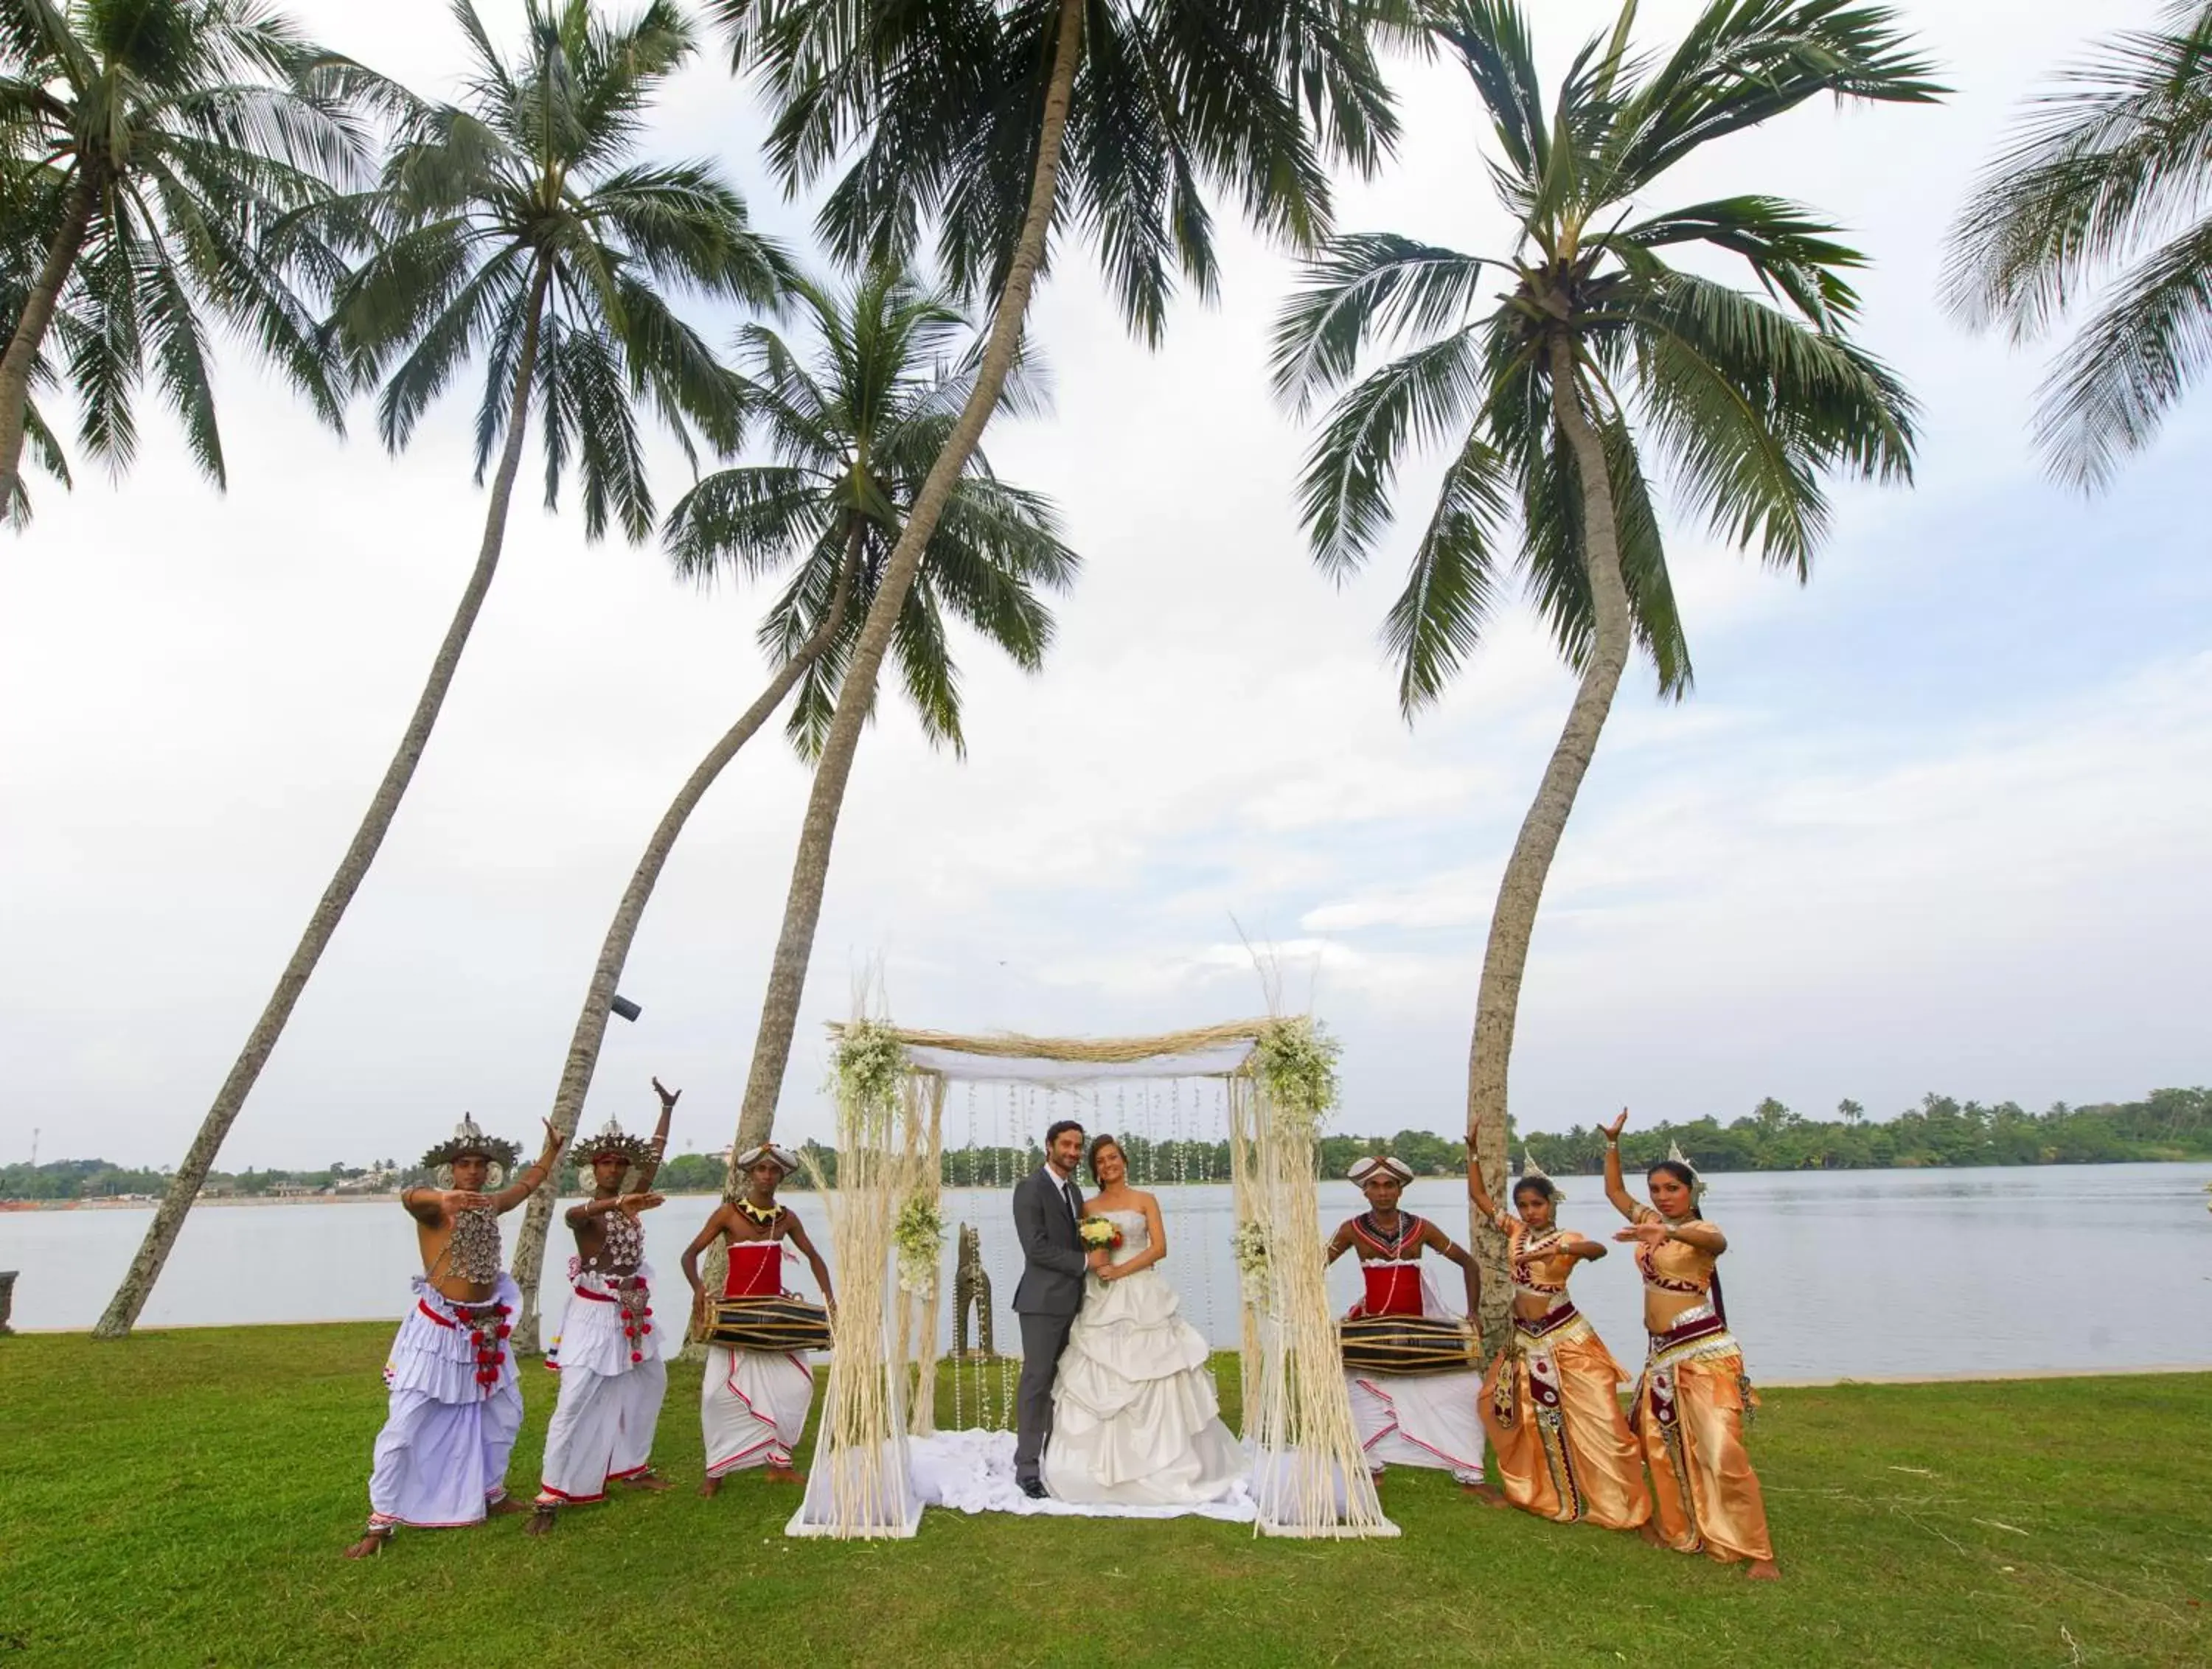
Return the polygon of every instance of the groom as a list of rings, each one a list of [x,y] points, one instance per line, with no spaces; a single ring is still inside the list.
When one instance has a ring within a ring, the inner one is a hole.
[[[1046,1163],[1016,1186],[1012,1199],[1013,1217],[1025,1261],[1012,1304],[1020,1324],[1024,1363],[1020,1378],[1015,1467],[1018,1483],[1027,1496],[1042,1500],[1046,1493],[1041,1477],[1041,1459],[1053,1419],[1052,1394],[1057,1364],[1082,1302],[1086,1268],[1103,1265],[1110,1254],[1103,1250],[1085,1255],[1078,1226],[1084,1201],[1073,1179],[1084,1150],[1085,1131],[1075,1120],[1060,1120],[1046,1132]]]

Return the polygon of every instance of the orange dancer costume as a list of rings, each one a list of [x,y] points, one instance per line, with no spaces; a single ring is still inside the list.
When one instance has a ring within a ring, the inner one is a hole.
[[[1531,1160],[1514,1191],[1515,1204],[1537,1221],[1498,1211],[1481,1189],[1480,1174],[1470,1161],[1469,1196],[1509,1241],[1509,1265],[1514,1291],[1510,1333],[1483,1381],[1482,1414],[1508,1504],[1557,1522],[1586,1521],[1608,1530],[1632,1530],[1649,1521],[1652,1509],[1638,1448],[1622,1414],[1617,1387],[1627,1377],[1592,1326],[1567,1297],[1567,1282],[1576,1261],[1605,1256],[1604,1246],[1557,1226],[1552,1218],[1559,1193]]]
[[[1633,1202],[1620,1181],[1617,1122],[1607,1129],[1607,1193],[1633,1226],[1615,1237],[1637,1243],[1634,1256],[1644,1283],[1649,1356],[1635,1388],[1629,1420],[1650,1474],[1655,1539],[1677,1551],[1705,1554],[1724,1563],[1749,1561],[1755,1576],[1775,1575],[1773,1551],[1760,1486],[1742,1439],[1745,1416],[1756,1404],[1738,1343],[1728,1330],[1717,1276],[1717,1258],[1726,1247],[1725,1236],[1695,1211],[1702,1184],[1678,1151],[1650,1170],[1653,1206]]]

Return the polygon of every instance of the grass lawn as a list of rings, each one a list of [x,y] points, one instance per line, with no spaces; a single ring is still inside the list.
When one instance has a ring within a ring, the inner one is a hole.
[[[316,1665],[712,1664],[1467,1665],[2057,1665],[2212,1664],[2212,1375],[1771,1392],[1753,1436],[1785,1580],[1759,1586],[1712,1563],[1471,1503],[1441,1474],[1392,1473],[1383,1491],[1401,1539],[1345,1545],[1258,1540],[1239,1526],[928,1516],[914,1542],[842,1545],[783,1537],[794,1493],[743,1474],[709,1502],[690,1494],[702,1466],[696,1368],[674,1364],[657,1459],[682,1488],[572,1511],[544,1543],[525,1539],[519,1517],[468,1532],[402,1532],[380,1558],[356,1565],[337,1554],[360,1530],[389,1325],[149,1332],[116,1346],[69,1334],[0,1340],[0,1664]],[[510,1478],[520,1494],[532,1486],[554,1387],[533,1365],[524,1379],[529,1416]]]

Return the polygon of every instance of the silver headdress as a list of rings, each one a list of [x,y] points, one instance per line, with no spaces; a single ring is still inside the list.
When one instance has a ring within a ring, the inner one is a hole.
[[[1551,1198],[1556,1202],[1564,1200],[1566,1197],[1549,1175],[1534,1159],[1532,1151],[1524,1147],[1521,1182],[1540,1180],[1550,1186]]]
[[[654,1154],[652,1144],[646,1138],[623,1132],[616,1118],[611,1116],[603,1129],[586,1144],[580,1144],[576,1150],[579,1160],[588,1165],[602,1156],[617,1156],[626,1160],[632,1169],[641,1168],[653,1162]]]
[[[1668,1159],[1689,1171],[1692,1180],[1690,1184],[1693,1203],[1702,1200],[1707,1186],[1702,1175],[1680,1149],[1678,1143],[1670,1139]]]
[[[433,1172],[441,1187],[452,1187],[453,1162],[466,1156],[483,1156],[490,1162],[485,1186],[497,1187],[520,1157],[519,1145],[506,1139],[486,1137],[466,1112],[451,1138],[428,1150],[420,1162],[422,1167]]]

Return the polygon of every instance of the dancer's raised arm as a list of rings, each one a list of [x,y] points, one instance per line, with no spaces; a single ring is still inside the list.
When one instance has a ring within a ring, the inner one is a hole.
[[[1464,1138],[1468,1158],[1466,1177],[1468,1193],[1470,1201],[1484,1217],[1502,1228],[1504,1214],[1488,1193],[1482,1178],[1477,1150],[1477,1137],[1471,1132]]]
[[[1626,1188],[1619,1153],[1619,1141],[1630,1114],[1625,1107],[1619,1116],[1609,1125],[1599,1126],[1606,1142],[1605,1160],[1605,1185],[1607,1199],[1631,1222],[1636,1222],[1644,1208],[1639,1207]]]
[[[541,1120],[546,1136],[545,1146],[540,1156],[509,1186],[491,1197],[495,1211],[502,1214],[524,1203],[545,1180],[566,1139],[555,1130],[550,1121]]]
[[[660,1113],[651,1143],[651,1156],[647,1162],[640,1168],[637,1193],[648,1193],[664,1159],[673,1108],[682,1092],[667,1090],[655,1076],[650,1082],[660,1102]]]

